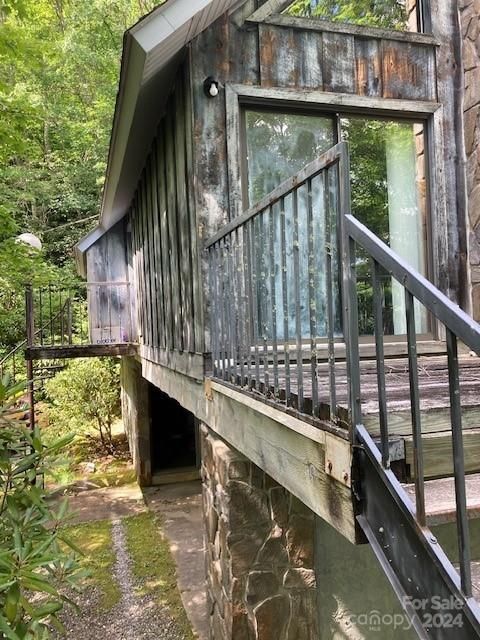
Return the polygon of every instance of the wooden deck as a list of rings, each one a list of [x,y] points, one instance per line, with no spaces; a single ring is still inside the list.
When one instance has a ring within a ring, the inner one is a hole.
[[[138,350],[138,345],[131,343],[112,343],[110,344],[75,344],[71,345],[65,344],[42,346],[33,346],[25,348],[25,358],[32,360],[45,360],[64,359],[105,356],[133,356],[137,354]]]
[[[426,477],[439,477],[451,474],[453,468],[451,448],[450,399],[449,394],[447,356],[436,354],[418,356],[418,369]],[[413,477],[413,454],[408,361],[405,356],[385,358],[385,369],[389,430],[391,440],[397,440],[404,449],[404,457],[407,467],[408,477]],[[465,445],[466,468],[468,472],[480,471],[480,358],[467,354],[459,355],[461,400],[463,409],[463,422]],[[366,359],[361,362],[361,392],[363,421],[375,438],[380,435],[377,376],[375,360]],[[336,362],[335,369],[337,407],[340,415],[347,416],[347,403],[348,381],[345,362]],[[327,362],[321,362],[316,366],[320,404],[320,417],[327,417],[329,413],[329,376]],[[304,363],[302,371],[304,402],[304,410],[308,413],[311,407],[312,387],[311,365]],[[298,408],[298,379],[295,362],[290,367],[291,405]],[[279,384],[278,397],[280,404],[285,400],[285,365],[278,365]],[[273,367],[271,361],[267,367],[267,378],[271,391],[269,395],[273,400]],[[265,371],[262,365],[260,369],[260,390],[265,389]]]

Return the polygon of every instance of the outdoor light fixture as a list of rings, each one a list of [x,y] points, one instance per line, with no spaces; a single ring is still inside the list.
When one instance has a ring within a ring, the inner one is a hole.
[[[211,75],[204,80],[203,87],[205,95],[209,98],[213,98],[217,96],[219,92],[219,83]]]

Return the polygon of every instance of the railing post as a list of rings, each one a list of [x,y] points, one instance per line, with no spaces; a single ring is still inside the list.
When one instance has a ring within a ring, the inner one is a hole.
[[[32,284],[27,284],[25,292],[26,328],[26,338],[27,348],[31,348],[34,344],[35,329],[34,326],[34,314],[33,293]],[[34,386],[33,375],[33,361],[30,357],[26,359],[27,387],[29,402],[29,419],[30,427],[33,431],[35,425]]]
[[[72,330],[73,320],[73,315],[72,304],[71,293],[69,289],[68,293],[67,310],[67,327],[68,343],[70,346],[73,342],[73,334]]]
[[[345,142],[341,144],[339,158],[339,206],[337,224],[339,250],[341,269],[342,326],[345,344],[347,373],[349,383],[350,439],[354,440],[355,427],[361,423],[360,384],[358,317],[356,282],[355,245],[347,230],[345,216],[350,213],[351,206],[350,195],[350,174],[348,146]]]

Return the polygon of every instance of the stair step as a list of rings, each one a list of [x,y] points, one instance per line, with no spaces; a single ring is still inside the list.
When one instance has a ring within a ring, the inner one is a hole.
[[[450,405],[443,407],[434,407],[421,411],[421,417],[422,433],[425,434],[450,431],[451,427]],[[411,410],[409,404],[402,410],[389,411],[388,416],[388,422],[389,432],[391,436],[412,436]],[[480,407],[478,403],[478,388],[474,403],[470,404],[462,401],[462,425],[464,429],[480,428]],[[378,414],[371,414],[363,415],[363,421],[368,430],[371,435],[376,436],[380,435],[380,427]]]
[[[425,483],[425,502],[427,517],[427,522],[430,526],[434,526],[456,521],[456,508],[454,478],[440,478],[442,479],[428,480]],[[466,478],[467,506],[468,512],[469,519],[480,518],[480,473],[465,476]],[[403,487],[415,503],[415,484],[407,484]]]
[[[451,431],[446,432],[430,433],[423,437],[423,453],[425,478],[434,478],[445,477],[453,475],[452,438]],[[465,429],[463,435],[464,444],[465,466],[467,473],[480,472],[480,429]],[[404,439],[405,447],[405,456],[407,465],[410,465],[410,477],[414,479],[413,452],[413,437],[408,437]]]

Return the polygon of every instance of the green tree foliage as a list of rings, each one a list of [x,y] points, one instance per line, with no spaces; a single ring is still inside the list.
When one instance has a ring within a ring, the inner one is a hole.
[[[71,602],[62,592],[64,586],[75,586],[81,573],[74,549],[65,537],[62,528],[67,516],[67,503],[63,502],[58,508],[52,508],[48,495],[42,487],[41,479],[46,470],[51,468],[57,455],[72,440],[68,436],[45,447],[37,428],[32,433],[19,418],[18,397],[22,391],[21,386],[10,387],[7,380],[0,380],[0,637],[15,640],[37,640],[49,638],[51,626],[63,629],[57,617],[66,602]]]
[[[394,29],[404,29],[406,24],[406,14],[405,3],[400,0],[297,0],[288,7],[286,13],[296,16],[315,17],[326,20]]]
[[[118,80],[123,31],[159,3],[148,0],[0,0],[0,263],[2,267],[0,278],[0,346],[10,346],[21,339],[23,332],[22,312],[23,284],[34,276],[44,280],[52,277],[58,281],[65,273],[51,270],[54,265],[72,273],[72,246],[95,224],[93,220],[65,227],[61,225],[98,215]],[[43,253],[33,261],[22,247],[11,240],[25,230],[41,237],[44,247]]]
[[[51,405],[48,411],[49,420],[59,433],[63,433],[73,430],[79,433],[87,433],[93,428],[97,432],[106,453],[114,453],[114,446],[112,438],[112,426],[113,422],[120,412],[120,393],[119,366],[114,359],[87,358],[72,361],[66,368],[46,383],[46,392]]]

